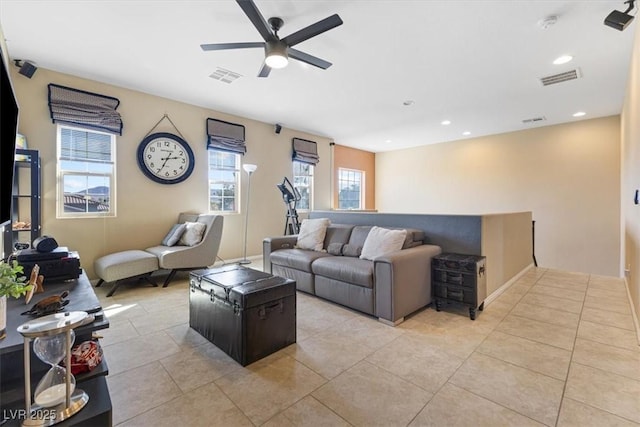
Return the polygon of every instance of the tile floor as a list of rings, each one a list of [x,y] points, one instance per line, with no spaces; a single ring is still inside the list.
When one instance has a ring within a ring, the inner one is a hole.
[[[124,285],[112,298],[105,298],[108,286],[96,289],[111,322],[102,342],[110,369],[108,380],[112,400],[114,425],[129,426],[299,426],[424,426],[640,426],[640,350],[622,279],[536,268],[530,270],[472,321],[460,310],[450,308],[440,313],[429,307],[415,314],[396,328],[383,325],[375,319],[299,292],[297,296],[297,343],[244,368],[188,327],[188,284],[186,274],[166,289]]]

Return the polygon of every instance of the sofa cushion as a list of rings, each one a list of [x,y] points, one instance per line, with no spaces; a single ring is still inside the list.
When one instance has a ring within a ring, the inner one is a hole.
[[[410,228],[406,228],[406,232],[407,232],[405,240],[403,244],[402,249],[406,249],[422,245],[424,243],[425,235],[424,231],[422,230]]]
[[[160,245],[169,246],[174,246],[179,240],[183,234],[186,228],[186,224],[175,224],[168,233],[162,241]]]
[[[405,241],[407,232],[406,230],[392,230],[374,226],[370,231],[365,241],[360,258],[372,260],[383,255],[401,250]]]
[[[345,244],[342,248],[342,255],[350,257],[360,257],[360,256],[362,252],[362,247],[349,244]]]
[[[349,257],[340,257],[330,256],[317,259],[311,265],[313,273],[317,275],[369,288],[373,288],[374,263],[372,261]]]
[[[317,219],[307,219],[303,220],[300,229],[297,239],[296,248],[318,251],[322,251],[324,248],[324,242],[326,235],[326,230],[330,223],[330,220],[326,218],[321,218]]]
[[[328,253],[335,256],[341,256],[342,254],[342,249],[344,245],[341,243],[332,243],[328,245],[327,250]]]
[[[312,272],[311,265],[312,263],[319,258],[328,257],[332,257],[333,256],[325,252],[319,252],[300,249],[283,249],[274,251],[270,255],[270,260],[272,264],[278,265],[295,269],[308,272]]]
[[[187,246],[193,246],[201,242],[203,236],[206,229],[206,224],[198,222],[185,222],[185,228],[178,242],[178,245]]]
[[[330,224],[327,228],[324,243],[324,248],[328,250],[330,245],[336,243],[344,244],[348,243],[354,225],[338,224]]]
[[[373,226],[354,226],[350,236],[348,244],[349,244],[355,247],[363,247],[366,239],[372,227]]]

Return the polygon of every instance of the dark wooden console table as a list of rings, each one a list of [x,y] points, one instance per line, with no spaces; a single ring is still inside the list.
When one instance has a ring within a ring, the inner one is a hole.
[[[7,314],[6,337],[0,341],[0,413],[0,426],[18,426],[23,421],[15,416],[18,410],[24,409],[24,383],[23,336],[17,332],[17,327],[34,317],[19,314],[30,308],[36,302],[46,296],[57,295],[66,290],[69,291],[69,304],[65,307],[65,311],[86,311],[96,316],[93,322],[74,329],[76,344],[92,339],[92,332],[109,327],[109,322],[103,314],[101,305],[84,271],[78,279],[60,282],[46,283],[44,293],[35,294],[29,305],[24,305],[24,298],[7,300]],[[112,406],[106,379],[108,372],[107,362],[103,356],[102,363],[91,372],[76,375],[76,385],[89,395],[89,402],[80,412],[55,426],[89,425],[94,426],[112,426]],[[31,373],[32,391],[49,368],[31,350]]]

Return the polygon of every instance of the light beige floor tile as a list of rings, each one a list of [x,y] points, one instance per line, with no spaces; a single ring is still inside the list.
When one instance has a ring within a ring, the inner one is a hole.
[[[243,412],[255,424],[260,425],[305,396],[326,382],[326,380],[291,357],[281,354],[261,360],[243,369],[235,371],[214,381],[222,390]]]
[[[511,314],[535,320],[539,320],[556,325],[570,328],[577,329],[580,318],[580,314],[561,311],[551,308],[537,305],[527,304],[520,302],[514,308],[511,312]]]
[[[175,308],[163,310],[155,311],[143,316],[132,318],[130,320],[132,324],[141,335],[143,335],[159,331],[182,324],[188,324],[189,318],[188,306]]]
[[[598,298],[602,298],[616,302],[623,303],[621,304],[628,303],[628,298],[627,294],[626,289],[615,288],[613,289],[604,289],[592,288],[590,287],[587,291],[587,296]]]
[[[610,427],[639,427],[636,423],[629,421],[607,412],[582,403],[569,398],[564,398],[562,404],[558,420],[557,427],[601,427],[605,426]]]
[[[612,287],[623,287],[625,286],[623,278],[609,276],[591,275],[589,281],[590,286],[595,285],[600,285]]]
[[[585,273],[573,272],[561,271],[563,270],[548,269],[543,276],[545,278],[550,278],[556,280],[563,280],[575,282],[580,282],[587,283],[589,279],[589,275]]]
[[[297,325],[312,336],[316,334],[324,332],[329,328],[349,320],[356,316],[353,312],[334,307],[326,302],[319,305],[311,305],[297,310]]]
[[[480,426],[508,426],[531,427],[543,425],[514,411],[483,398],[451,384],[446,384],[433,398],[413,421],[410,426],[414,427],[423,426],[438,426],[457,427]]]
[[[431,345],[438,347],[442,351],[448,354],[464,359],[468,357],[492,330],[492,328],[466,318],[460,318],[464,320],[464,324],[439,327],[435,327],[431,325],[411,319],[404,322],[397,327],[404,329],[408,335],[422,336]]]
[[[513,306],[522,300],[525,295],[517,293],[509,293],[506,291],[501,294],[498,297],[498,298],[494,301]]]
[[[537,305],[578,314],[581,312],[583,303],[562,298],[551,297],[540,294],[528,293],[522,299],[519,303],[526,304]]]
[[[116,375],[110,374],[107,378],[113,409],[112,413],[114,425],[143,413],[150,409],[168,402],[182,394],[180,390],[159,362],[153,362],[148,364]]]
[[[348,320],[330,328],[326,332],[332,334],[347,336],[355,343],[364,345],[374,350],[379,348],[396,339],[404,333],[404,330],[386,325],[374,318],[374,317],[362,316],[356,316]]]
[[[361,362],[332,380],[313,393],[314,397],[350,423],[359,426],[384,426],[407,425],[431,398],[432,394],[390,373],[367,362]]]
[[[607,311],[612,311],[617,313],[626,314],[631,314],[630,306],[628,301],[621,301],[620,299],[616,298],[596,297],[587,295],[585,299],[584,306],[587,307],[599,309]]]
[[[261,427],[300,427],[304,426],[315,427],[347,427],[351,425],[336,414],[311,396],[307,396],[282,412],[275,416]]]
[[[153,362],[176,353],[180,352],[180,349],[170,337],[163,332],[159,332],[153,334],[142,336],[108,346],[103,348],[109,368],[110,375],[115,374]]]
[[[120,426],[129,427],[164,426],[168,427],[179,426],[201,427],[216,426],[254,426],[251,422],[219,389],[215,384],[208,384],[174,399],[125,422]]]
[[[476,353],[472,355],[452,377],[450,383],[486,398],[545,424],[554,426],[562,397],[564,382],[502,361],[491,357]]]
[[[635,350],[629,350],[578,338],[576,344],[572,360],[577,363],[590,366],[596,368],[621,375],[640,381],[640,346]]]
[[[531,319],[521,317],[510,314],[497,326],[496,330],[513,335],[568,350],[572,350],[576,332],[575,328],[567,328]]]
[[[566,350],[496,331],[495,330],[478,348],[477,352],[544,374],[563,381],[567,378],[566,377],[571,359],[571,352]]]
[[[241,368],[241,366],[225,353],[209,342],[191,350],[183,351],[167,357],[160,360],[163,366],[183,392],[189,391],[211,382],[233,371]]]
[[[567,299],[579,302],[583,301],[585,297],[585,291],[583,290],[578,291],[570,289],[554,287],[550,286],[543,286],[538,283],[530,289],[529,293],[533,293],[548,296],[546,297],[560,298]]]
[[[166,329],[165,333],[171,337],[182,349],[185,349],[197,347],[203,344],[209,343],[209,341],[193,329],[187,324],[180,324]]]
[[[105,316],[109,319],[109,322],[114,324],[120,321],[126,321],[131,318],[136,317],[143,316],[149,313],[136,301],[130,301],[126,304],[110,298],[108,301],[101,303]]]
[[[587,290],[587,282],[583,281],[559,280],[547,277],[541,277],[535,284],[538,285],[578,291],[583,291],[583,292]]]
[[[596,323],[615,327],[635,331],[635,328],[632,315],[613,312],[590,307],[584,307],[581,318],[584,320]]]
[[[578,330],[578,337],[581,338],[635,351],[638,347],[637,334],[633,331],[600,324],[582,320],[580,323]]]
[[[327,379],[333,378],[374,352],[373,349],[365,345],[354,341],[349,335],[332,332],[325,333],[316,335],[287,347],[284,351],[291,356]]]
[[[430,392],[434,393],[438,391],[462,363],[464,359],[442,352],[438,346],[429,344],[428,340],[423,337],[411,334],[406,334],[387,345],[366,359],[369,362],[392,373],[397,376],[413,383]]]
[[[565,396],[578,401],[630,420],[640,423],[640,382],[629,378],[572,362],[566,387]]]
[[[124,321],[120,321],[113,323],[110,322],[109,328],[98,331],[98,334],[103,337],[100,341],[102,347],[112,345],[124,341],[139,337],[139,333],[133,326],[128,319],[124,319]]]

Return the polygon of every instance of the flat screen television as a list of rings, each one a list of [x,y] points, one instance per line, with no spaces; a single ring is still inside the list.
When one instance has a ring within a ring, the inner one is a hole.
[[[9,71],[6,67],[4,62],[0,56],[0,229],[6,226],[12,220],[13,182],[16,137],[18,120],[18,106],[11,82]],[[4,55],[5,53],[0,51]]]

